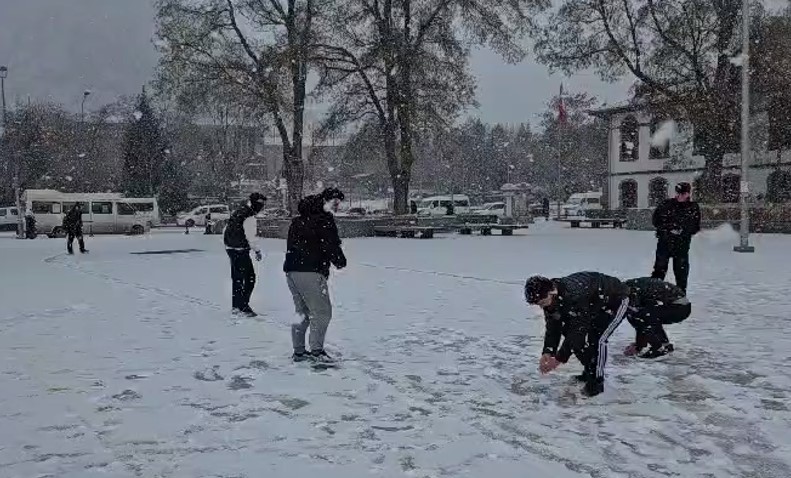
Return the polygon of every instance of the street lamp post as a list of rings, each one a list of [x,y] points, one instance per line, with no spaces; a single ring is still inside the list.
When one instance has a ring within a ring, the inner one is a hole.
[[[81,123],[84,123],[85,112],[84,107],[85,109],[85,103],[87,99],[91,94],[91,90],[85,90],[83,94],[83,96],[81,104]]]
[[[754,252],[754,247],[749,245],[749,212],[748,205],[749,184],[748,180],[749,166],[748,162],[751,151],[749,134],[750,120],[750,82],[749,59],[750,37],[750,23],[749,0],[743,0],[742,9],[743,22],[742,70],[742,98],[741,121],[741,172],[740,195],[740,211],[741,215],[740,228],[740,244],[734,247],[734,252],[750,253]]]
[[[19,185],[19,179],[18,175],[19,171],[19,166],[18,162],[14,162],[14,169],[12,179],[13,182],[12,187],[15,198],[15,204],[17,211],[17,238],[22,240],[25,236],[23,216],[20,202]],[[7,127],[7,112],[5,94],[5,80],[8,76],[8,67],[0,65],[0,97],[2,105],[2,113],[3,127],[2,131],[4,137]],[[8,164],[12,163],[9,158]]]

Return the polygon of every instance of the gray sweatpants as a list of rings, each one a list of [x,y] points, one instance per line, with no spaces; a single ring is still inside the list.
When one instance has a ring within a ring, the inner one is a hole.
[[[305,339],[308,328],[310,328],[309,344],[311,351],[318,351],[323,350],[325,337],[332,315],[332,307],[328,289],[327,280],[322,274],[310,272],[287,272],[286,276],[288,286],[292,294],[295,305],[296,312],[304,319],[299,323],[292,324],[291,328],[292,342],[295,353],[303,353],[305,349]]]

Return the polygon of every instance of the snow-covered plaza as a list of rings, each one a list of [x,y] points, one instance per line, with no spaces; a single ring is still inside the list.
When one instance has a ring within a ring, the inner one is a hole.
[[[726,230],[704,232],[693,241],[689,295],[694,307],[690,320],[667,328],[677,352],[657,362],[628,359],[620,353],[634,333],[625,321],[612,340],[606,393],[591,400],[579,399],[571,377],[581,369],[573,362],[542,378],[536,369],[544,332],[540,311],[523,303],[522,283],[531,273],[552,276],[593,269],[628,279],[650,273],[655,243],[652,233],[614,230],[573,230],[554,223],[539,223],[516,237],[468,237],[442,235],[430,240],[352,239],[343,242],[350,265],[330,280],[335,312],[328,336],[328,351],[344,358],[342,368],[319,372],[291,363],[289,324],[296,318],[282,269],[285,241],[261,240],[265,253],[252,303],[262,317],[235,321],[231,318],[229,265],[220,236],[159,231],[145,237],[86,237],[90,255],[65,256],[65,240],[17,241],[8,234],[0,235],[0,431],[0,478],[181,477],[488,477],[617,478],[702,477],[791,478],[791,236],[754,235],[755,255],[733,254],[736,238]]]

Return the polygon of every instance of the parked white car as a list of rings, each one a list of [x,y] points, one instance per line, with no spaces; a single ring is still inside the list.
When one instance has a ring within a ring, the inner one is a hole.
[[[602,192],[587,192],[583,193],[576,193],[572,194],[567,203],[562,206],[562,211],[564,216],[577,217],[585,217],[588,211],[597,210],[601,210],[602,206],[601,201],[603,194]]]
[[[178,215],[176,221],[177,225],[183,227],[205,226],[206,222],[206,215],[211,214],[211,221],[229,220],[231,212],[228,205],[216,204],[214,205],[210,205],[200,206],[186,213]]]
[[[418,205],[418,215],[425,216],[447,216],[448,206],[452,204],[454,214],[467,214],[470,210],[470,200],[467,195],[459,194],[450,196],[436,196],[424,198]]]
[[[491,216],[496,216],[499,218],[505,217],[506,207],[505,203],[501,202],[486,203],[482,207],[475,210],[474,214],[478,215]]]

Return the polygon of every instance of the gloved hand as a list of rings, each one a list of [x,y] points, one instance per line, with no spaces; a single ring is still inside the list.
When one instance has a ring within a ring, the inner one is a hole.
[[[255,253],[255,258],[258,262],[262,261],[263,255],[262,257],[262,253],[260,250],[256,250]]]

